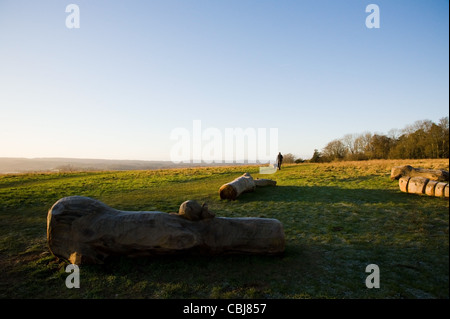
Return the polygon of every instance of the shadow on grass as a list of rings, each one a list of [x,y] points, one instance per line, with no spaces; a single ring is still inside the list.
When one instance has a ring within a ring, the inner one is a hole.
[[[242,194],[237,200],[244,202],[259,201],[274,201],[291,202],[336,203],[346,201],[350,201],[358,203],[375,203],[402,202],[414,195],[402,193],[396,190],[382,189],[365,189],[361,188],[355,189],[346,189],[334,186],[278,186],[274,187],[257,188],[256,192]]]
[[[285,254],[277,256],[237,255],[211,256],[168,256],[112,259],[104,265],[92,265],[83,267],[85,276],[98,279],[94,283],[105,282],[114,277],[113,286],[107,285],[101,287],[99,297],[108,297],[111,291],[126,292],[123,282],[147,283],[147,288],[132,292],[129,297],[172,298],[293,298],[361,298],[417,298],[423,295],[434,298],[448,298],[448,286],[441,278],[448,268],[448,261],[442,265],[432,259],[443,249],[431,253],[425,249],[409,249],[379,245],[365,245],[338,247],[331,245],[312,244],[314,245],[287,245]],[[371,291],[364,286],[366,275],[365,268],[370,262],[382,266],[384,277],[382,290]],[[417,263],[417,254],[424,258],[422,263]]]
[[[157,297],[171,286],[178,285],[176,288],[163,294],[163,298],[221,298],[279,298],[294,291],[302,291],[301,287],[311,280],[317,281],[325,274],[321,267],[324,249],[312,246],[293,246],[287,245],[285,253],[275,256],[238,254],[209,256],[203,255],[175,255],[131,258],[123,257],[110,258],[104,265],[88,265],[84,266],[86,276],[93,277],[107,278],[111,276],[126,278],[131,281],[145,281],[151,283],[151,288],[138,292],[141,297]]]

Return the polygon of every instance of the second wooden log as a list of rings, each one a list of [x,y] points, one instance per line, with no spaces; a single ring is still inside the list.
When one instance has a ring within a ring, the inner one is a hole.
[[[219,190],[219,195],[221,199],[235,200],[239,196],[243,193],[249,192],[253,192],[257,187],[272,186],[276,186],[276,181],[268,179],[255,179],[248,173],[244,173],[243,175],[226,184],[222,185]]]
[[[404,176],[399,178],[399,187],[402,192],[410,193],[415,194],[424,194],[429,196],[442,197],[449,197],[449,183],[435,181],[424,177],[418,176],[414,177]]]

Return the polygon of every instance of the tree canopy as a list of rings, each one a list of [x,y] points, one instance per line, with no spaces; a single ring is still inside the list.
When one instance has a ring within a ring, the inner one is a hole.
[[[425,120],[417,121],[413,124],[406,127],[402,130],[391,130],[388,135],[383,134],[366,132],[361,134],[348,134],[341,138],[330,141],[320,152],[316,149],[311,160],[313,162],[325,162],[341,160],[394,159],[411,159],[434,158],[449,158],[449,117],[442,117],[437,124],[429,120]]]

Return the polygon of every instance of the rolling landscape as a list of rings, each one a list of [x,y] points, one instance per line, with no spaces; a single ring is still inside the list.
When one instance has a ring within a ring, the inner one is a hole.
[[[115,160],[93,159],[65,158],[4,158],[0,157],[0,174],[28,173],[39,172],[63,172],[86,171],[111,171],[116,170],[120,171],[129,170],[146,170],[182,167],[211,166],[215,166],[218,164],[205,164],[183,163],[177,164],[170,161],[153,161],[131,160]]]

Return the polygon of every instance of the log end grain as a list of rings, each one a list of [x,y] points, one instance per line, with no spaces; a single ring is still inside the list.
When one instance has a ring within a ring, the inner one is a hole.
[[[235,200],[236,199],[238,194],[235,188],[228,184],[224,184],[226,185],[222,185],[219,190],[219,194],[221,199]]]

